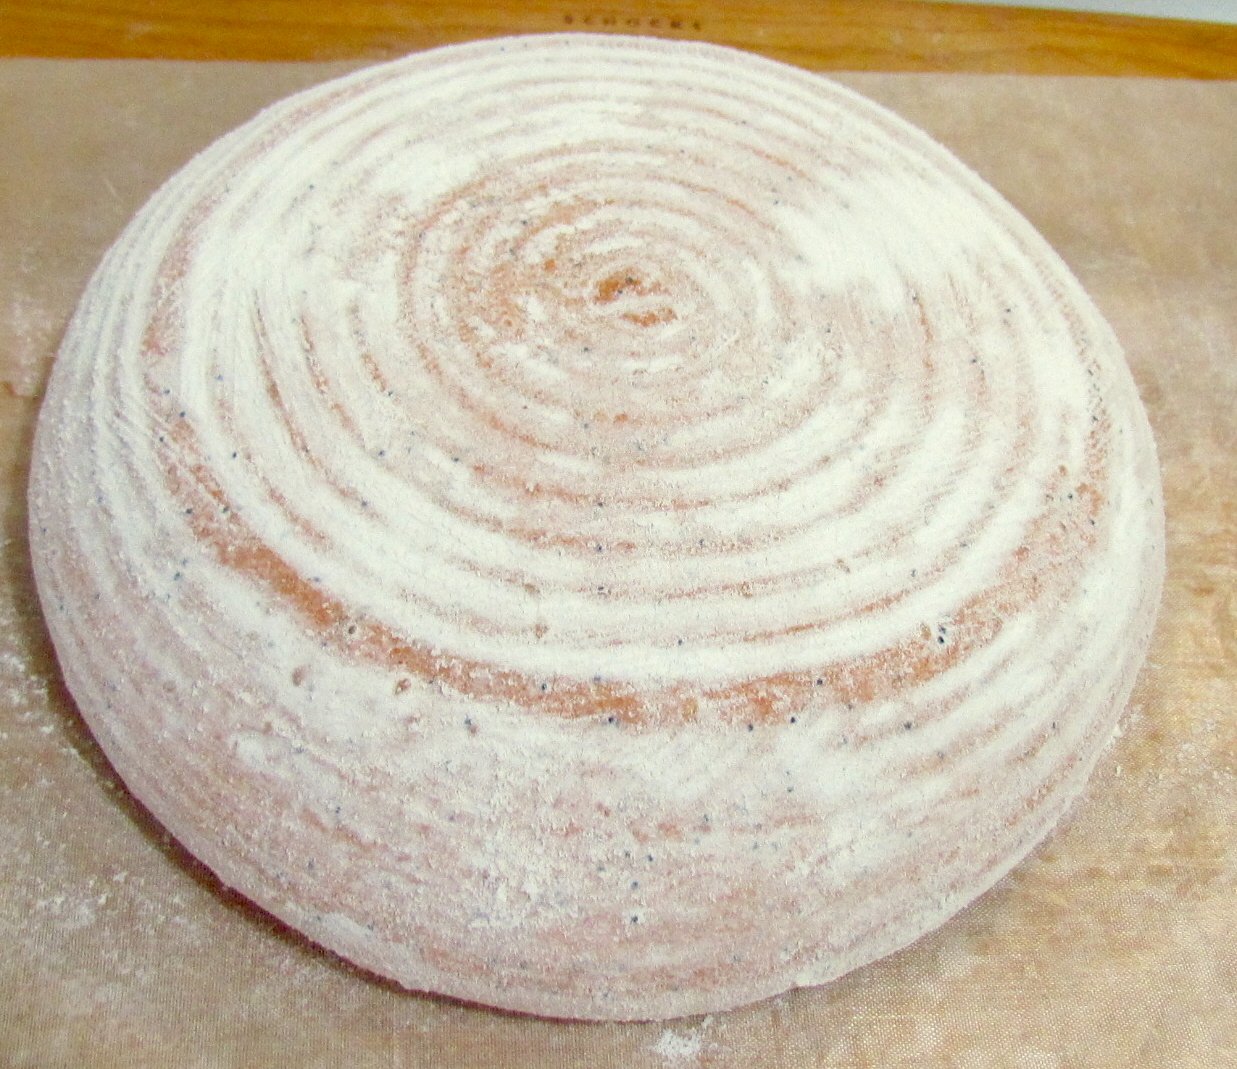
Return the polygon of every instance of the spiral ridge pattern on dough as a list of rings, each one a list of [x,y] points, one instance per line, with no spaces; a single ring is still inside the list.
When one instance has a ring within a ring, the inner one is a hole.
[[[896,118],[815,76],[713,47],[569,35],[482,43],[418,55],[294,96],[216,144],[159,192],[107,257],[66,340],[40,425],[31,500],[39,588],[72,691],[119,770],[154,811],[224,878],[325,944],[402,982],[519,1009],[584,1016],[654,1016],[708,1009],[826,978],[907,942],[978,894],[1033,845],[1077,793],[1126,698],[1150,633],[1162,570],[1162,516],[1151,436],[1114,337],[1065,268],[1023,220],[947,153]],[[235,826],[241,813],[268,827],[264,847]]]

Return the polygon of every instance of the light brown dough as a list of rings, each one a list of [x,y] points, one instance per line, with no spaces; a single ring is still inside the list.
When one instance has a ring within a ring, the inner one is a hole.
[[[1024,220],[947,152],[894,116],[822,78],[728,49],[647,39],[566,35],[488,41],[424,53],[321,86],[276,105],[199,156],[150,200],[100,266],[66,337],[39,421],[30,493],[32,546],[40,596],[68,686],[100,743],[136,796],[221,879],[324,946],[403,985],[511,1009],[569,1018],[650,1018],[714,1011],[831,978],[906,945],[985,891],[1041,840],[1080,792],[1128,697],[1149,640],[1163,576],[1163,516],[1153,438],[1115,338],[1066,268]]]

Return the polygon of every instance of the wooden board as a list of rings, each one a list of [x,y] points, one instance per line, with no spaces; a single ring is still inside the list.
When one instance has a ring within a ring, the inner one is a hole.
[[[664,1024],[594,1025],[533,1020],[398,991],[322,953],[222,889],[139,808],[109,769],[63,691],[29,578],[24,497],[32,425],[51,358],[85,280],[108,243],[154,187],[193,152],[270,100],[340,70],[340,66],[11,61],[0,66],[0,506],[0,937],[0,1063],[9,1066],[616,1066],[1217,1066],[1237,1059],[1237,961],[1230,941],[1237,870],[1237,624],[1234,593],[1237,576],[1237,256],[1232,239],[1231,182],[1237,171],[1237,85],[1181,82],[873,74],[844,79],[937,135],[1015,203],[1066,257],[1122,337],[1160,445],[1169,521],[1169,579],[1157,636],[1122,731],[1066,826],[990,894],[919,944],[823,989],[797,992],[733,1013]]]
[[[1237,27],[1172,20],[911,0],[743,0],[716,4],[693,0],[638,2],[631,0],[531,0],[523,4],[491,0],[342,0],[313,4],[266,0],[240,4],[217,0],[165,0],[157,4],[110,0],[32,0],[7,11],[0,25],[0,55],[258,60],[316,60],[389,57],[412,50],[477,36],[570,30],[637,33],[706,40],[743,47],[815,69],[1149,75],[1164,77],[1227,78],[1237,76]]]

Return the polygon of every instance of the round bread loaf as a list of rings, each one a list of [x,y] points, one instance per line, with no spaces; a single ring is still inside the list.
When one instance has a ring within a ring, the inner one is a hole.
[[[1152,630],[1163,574],[1163,512],[1152,436],[1116,339],[1067,269],[1020,216],[947,152],[898,118],[818,76],[719,47],[632,38],[563,35],[488,41],[432,51],[345,77],[275,105],[189,163],[138,214],[96,272],[61,348],[37,428],[30,496],[31,541],[39,591],[65,679],[93,733],[134,794],[222,880],[325,947],[400,984],[519,1011],[582,1018],[656,1018],[716,1010],[829,979],[904,946],[974,900],[1031,849],[1078,796],[1127,699]]]

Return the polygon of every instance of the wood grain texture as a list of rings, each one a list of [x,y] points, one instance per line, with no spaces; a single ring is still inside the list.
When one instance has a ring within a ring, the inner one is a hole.
[[[943,71],[1230,78],[1237,75],[1237,28],[1205,23],[903,0],[747,0],[718,6],[694,0],[642,3],[625,0],[535,0],[526,4],[480,0],[434,0],[424,3],[348,0],[323,5],[273,0],[236,4],[215,0],[38,0],[7,9],[0,25],[0,54],[13,56],[270,60],[317,60],[388,57],[449,42],[494,35],[580,29],[708,40],[747,48],[778,59],[819,70]]]

